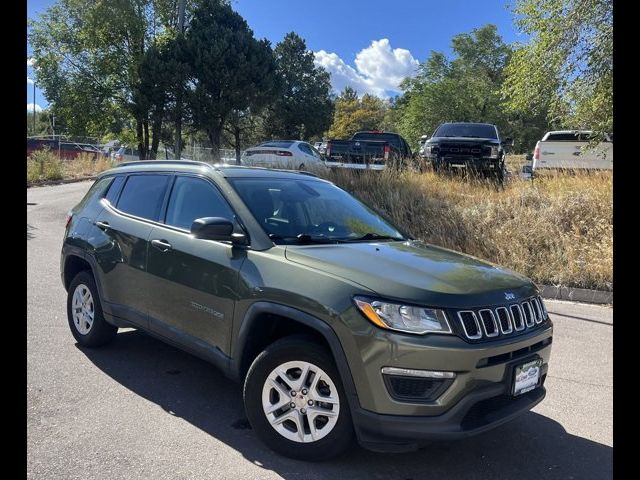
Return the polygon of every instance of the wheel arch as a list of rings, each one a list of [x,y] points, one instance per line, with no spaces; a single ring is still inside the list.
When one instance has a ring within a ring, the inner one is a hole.
[[[301,311],[284,305],[268,302],[255,302],[246,312],[233,345],[230,373],[235,380],[242,381],[255,357],[268,345],[277,339],[296,334],[304,334],[312,336],[322,342],[327,347],[333,358],[350,405],[352,410],[359,405],[355,386],[345,353],[337,335],[331,326],[325,321]]]

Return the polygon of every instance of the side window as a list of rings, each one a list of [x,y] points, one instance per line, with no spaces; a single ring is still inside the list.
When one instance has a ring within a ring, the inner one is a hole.
[[[133,175],[129,176],[118,201],[117,208],[123,212],[143,218],[158,221],[165,194],[166,188],[171,177],[167,175],[151,174]]]
[[[234,214],[224,198],[215,187],[205,180],[201,178],[177,176],[169,201],[165,223],[186,230],[190,230],[192,224],[195,219],[206,217],[221,217],[233,219]]]
[[[117,197],[120,191],[121,187],[124,182],[124,176],[117,176],[113,181],[110,186],[105,197],[107,201],[109,201],[112,206],[116,204]]]
[[[300,143],[298,146],[299,149],[304,153],[308,155],[313,155],[313,153],[308,145],[304,143]]]
[[[96,181],[92,186],[85,196],[77,206],[78,211],[82,209],[86,206],[94,201],[99,199],[103,197],[113,178],[114,177],[105,177]]]

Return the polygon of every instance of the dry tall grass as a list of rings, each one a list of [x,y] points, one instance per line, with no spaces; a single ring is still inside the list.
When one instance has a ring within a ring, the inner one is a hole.
[[[27,186],[45,181],[86,177],[91,176],[111,168],[113,164],[110,158],[106,157],[100,157],[96,158],[95,155],[84,153],[73,159],[59,159],[55,152],[46,150],[41,150],[33,153],[31,157],[27,159]]]
[[[388,216],[408,233],[427,242],[467,253],[525,274],[537,283],[612,290],[612,232],[612,172],[568,175],[547,175],[532,181],[515,178],[500,189],[490,182],[437,175],[431,172],[421,174],[410,172],[360,172],[337,170],[323,175]]]

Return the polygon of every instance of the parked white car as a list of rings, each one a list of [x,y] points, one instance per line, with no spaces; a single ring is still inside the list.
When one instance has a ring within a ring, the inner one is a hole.
[[[604,141],[590,148],[588,146],[592,132],[585,130],[548,131],[536,145],[533,156],[532,170],[549,169],[586,169],[609,170],[613,169],[613,135],[607,135]]]
[[[323,155],[314,147],[306,142],[294,140],[275,140],[262,143],[254,147],[249,148],[244,151],[241,158],[241,163],[245,165],[276,168],[286,168],[304,170],[302,169],[326,168]]]

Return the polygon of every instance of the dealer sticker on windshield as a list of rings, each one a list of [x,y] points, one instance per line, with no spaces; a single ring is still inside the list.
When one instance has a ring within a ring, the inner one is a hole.
[[[538,386],[540,378],[540,372],[542,364],[542,359],[538,359],[516,367],[515,370],[514,386],[513,395],[515,396],[523,394],[532,390]]]

